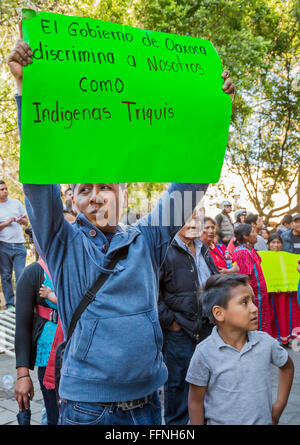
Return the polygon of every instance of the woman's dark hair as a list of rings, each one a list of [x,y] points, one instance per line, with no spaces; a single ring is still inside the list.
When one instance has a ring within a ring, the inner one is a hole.
[[[283,241],[280,235],[276,233],[272,234],[271,233],[270,238],[269,236],[267,243],[268,241],[268,246],[273,240],[278,239],[281,243],[282,245],[283,243]]]
[[[247,275],[239,274],[233,273],[235,274],[225,275],[220,274],[216,275],[212,275],[206,282],[205,286],[204,291],[201,297],[203,316],[208,318],[213,324],[215,321],[212,310],[215,305],[220,306],[226,308],[229,301],[232,297],[231,292],[232,289],[240,285],[244,285],[245,286],[249,284],[249,278]]]
[[[244,236],[249,236],[252,230],[252,226],[250,224],[240,223],[234,230],[234,235],[236,239],[234,242],[235,245],[242,244],[244,243]]]

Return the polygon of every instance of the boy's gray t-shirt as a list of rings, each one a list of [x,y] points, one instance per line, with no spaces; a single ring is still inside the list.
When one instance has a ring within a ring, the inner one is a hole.
[[[279,345],[278,341],[265,332],[253,331],[248,331],[248,340],[241,351],[225,343],[218,334],[217,327],[214,327],[211,335],[206,339],[197,345],[189,366],[186,379],[189,383],[207,387],[204,402],[205,423],[209,425],[223,424],[228,425],[263,425],[272,424],[272,395],[271,364],[281,368],[288,360],[288,352]]]

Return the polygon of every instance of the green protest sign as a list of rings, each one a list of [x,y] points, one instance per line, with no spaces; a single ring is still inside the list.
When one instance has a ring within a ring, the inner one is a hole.
[[[299,280],[299,274],[297,271],[298,260],[300,260],[300,255],[282,251],[277,252],[271,251],[259,251],[259,254],[262,259],[261,265],[266,282],[268,292],[275,292],[279,291],[283,292],[290,291],[297,291]]]
[[[222,91],[223,82],[221,61],[211,42],[196,38],[149,31],[99,20],[39,12],[32,18],[23,20],[23,37],[33,51],[33,63],[25,67],[23,71],[22,125],[19,180],[28,183],[125,182],[218,182],[227,143],[231,108],[230,97]]]

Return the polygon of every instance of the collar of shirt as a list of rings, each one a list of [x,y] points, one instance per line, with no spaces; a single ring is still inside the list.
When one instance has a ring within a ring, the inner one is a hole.
[[[129,244],[140,234],[140,230],[134,226],[128,225],[119,224],[116,228],[116,232],[112,233],[105,233],[95,226],[87,219],[85,215],[81,213],[76,218],[72,225],[76,227],[77,225],[77,230],[84,232],[87,238],[91,240],[97,247],[101,249],[103,253],[110,255],[113,252]]]
[[[256,344],[260,341],[260,339],[256,332],[257,331],[248,331],[247,333],[247,337],[248,337],[247,341],[243,347],[240,351],[228,344],[223,341],[218,332],[217,326],[214,326],[214,327],[211,334],[219,349],[223,347],[226,347],[234,350],[240,353],[241,354],[246,352],[249,350]]]
[[[178,244],[181,247],[193,255],[191,250],[188,246],[188,245],[184,243],[181,239],[177,233],[175,236],[175,239]],[[197,238],[194,240],[196,255],[197,256],[200,254],[202,254],[201,251],[203,244],[199,238]]]
[[[179,246],[181,247],[190,254],[193,258],[195,262],[198,278],[199,283],[200,287],[204,287],[205,284],[207,280],[211,275],[210,269],[209,268],[202,254],[202,248],[203,244],[201,240],[197,237],[194,241],[195,246],[196,258],[194,256],[192,252],[189,248],[180,238],[178,234],[176,234],[175,239]]]
[[[94,225],[88,220],[84,214],[79,214],[76,218],[74,222],[72,223],[73,225],[77,224],[81,226],[81,230],[89,236],[97,245],[101,244],[100,248],[101,247],[106,243],[110,244],[111,241],[114,235],[118,232],[123,232],[122,228],[118,226],[116,232],[110,233],[108,232],[106,233],[102,231]]]

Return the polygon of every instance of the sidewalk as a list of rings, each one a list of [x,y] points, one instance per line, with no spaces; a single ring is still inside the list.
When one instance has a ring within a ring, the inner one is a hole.
[[[3,376],[9,374],[16,378],[15,359],[4,354],[0,354],[0,425],[18,425],[16,417],[19,410],[18,405],[14,397],[14,389],[9,390],[3,389],[2,380]],[[43,403],[43,398],[37,376],[37,369],[29,372],[32,378],[34,387],[34,399],[30,402],[31,412],[31,425],[41,425],[41,414]]]
[[[0,354],[0,425],[18,425],[16,418],[18,411],[18,405],[14,398],[14,394],[13,390],[5,390],[2,385],[2,379],[5,374],[10,374],[16,377],[15,363],[15,359],[4,354]],[[280,420],[279,425],[300,425],[300,351],[298,352],[288,349],[289,354],[293,360],[295,367],[295,376],[288,404]],[[37,373],[36,370],[30,372],[33,380],[35,393],[33,401],[31,403],[32,418],[31,425],[41,425],[41,415],[43,400],[37,377]],[[277,368],[272,369],[272,377],[273,399],[276,399],[277,387]]]

